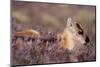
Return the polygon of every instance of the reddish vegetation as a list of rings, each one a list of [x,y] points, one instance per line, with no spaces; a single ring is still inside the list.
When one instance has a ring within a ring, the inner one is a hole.
[[[76,23],[74,23],[70,18],[70,21],[67,21],[67,25],[63,32],[63,33],[58,34],[58,33],[51,31],[47,31],[41,30],[41,33],[39,30],[39,32],[35,30],[29,29],[30,30],[26,30],[19,32],[14,33],[13,37],[12,38],[12,64],[16,65],[20,65],[35,64],[41,64],[56,63],[73,62],[85,61],[89,61],[90,56],[88,56],[88,54],[90,51],[88,45],[87,45],[89,41],[89,38],[86,36],[84,36],[84,33],[80,33],[80,32],[84,32],[80,25],[77,26]],[[92,59],[90,60],[94,60],[95,56],[91,58],[94,58]]]

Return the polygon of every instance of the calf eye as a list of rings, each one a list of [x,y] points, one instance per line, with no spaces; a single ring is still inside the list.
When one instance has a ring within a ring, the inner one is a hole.
[[[81,30],[77,32],[79,33],[77,34],[83,35],[83,31]]]

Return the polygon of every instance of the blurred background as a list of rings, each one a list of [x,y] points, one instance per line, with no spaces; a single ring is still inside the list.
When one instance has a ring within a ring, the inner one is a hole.
[[[88,6],[76,5],[60,4],[55,4],[45,3],[29,2],[13,1],[11,8],[12,6],[12,22],[13,20],[12,24],[15,23],[16,27],[15,31],[19,30],[23,30],[21,29],[24,28],[23,26],[27,27],[28,28],[34,27],[36,26],[45,27],[47,29],[53,30],[60,31],[65,27],[67,18],[70,17],[72,17],[74,20],[75,21],[81,24],[85,30],[85,32],[89,35],[93,35],[91,34],[95,35],[95,6]],[[21,26],[23,27],[19,29],[18,28],[17,30],[18,26],[20,27]],[[28,26],[25,26],[26,25]]]

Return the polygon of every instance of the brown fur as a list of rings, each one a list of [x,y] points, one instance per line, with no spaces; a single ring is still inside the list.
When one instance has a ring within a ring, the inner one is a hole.
[[[29,30],[26,30],[18,32],[15,33],[16,36],[40,36],[40,33],[38,31],[31,29],[27,29]]]
[[[80,24],[75,22],[73,22],[71,18],[68,18],[66,27],[65,27],[64,31],[60,34],[58,34],[58,38],[61,38],[61,46],[65,49],[72,50],[79,42],[80,46],[82,44],[85,44],[88,40],[89,42],[89,38],[86,36],[84,36],[84,33],[82,28]],[[88,38],[88,39],[87,40],[87,38]]]

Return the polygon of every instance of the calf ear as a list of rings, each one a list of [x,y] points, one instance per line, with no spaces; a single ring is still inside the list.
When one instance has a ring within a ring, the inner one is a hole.
[[[78,33],[81,35],[83,35],[84,34],[83,29],[82,29],[80,24],[78,23],[76,23],[76,25],[78,29]]]
[[[70,17],[68,17],[67,22],[71,22],[72,20],[72,18]]]
[[[86,40],[86,43],[90,42],[90,40],[86,34],[85,42]]]
[[[67,26],[73,25],[72,24],[72,18],[70,16],[67,20]]]

